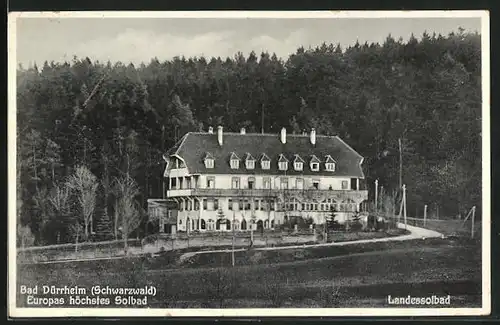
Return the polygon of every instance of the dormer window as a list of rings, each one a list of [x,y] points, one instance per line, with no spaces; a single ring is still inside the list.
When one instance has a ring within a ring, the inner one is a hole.
[[[253,160],[247,160],[246,163],[246,168],[249,169],[254,169],[255,167],[255,161]]]
[[[294,169],[297,171],[302,171],[303,169],[304,160],[298,155],[295,155],[294,164]]]
[[[270,163],[271,161],[269,157],[265,154],[263,154],[260,161],[261,165],[261,168],[264,170],[269,170],[270,168]]]
[[[310,162],[310,167],[311,171],[319,171],[320,161],[315,155],[313,155]]]
[[[327,155],[326,158],[325,162],[325,166],[326,170],[331,172],[335,171],[335,169],[336,161],[329,155]]]
[[[209,153],[207,153],[204,159],[205,168],[210,169],[214,168],[214,157]]]
[[[231,169],[239,169],[239,164],[240,160],[238,156],[233,152],[231,155],[230,160],[230,165]]]
[[[282,154],[280,154],[278,161],[278,168],[279,170],[286,171],[288,168],[288,159]]]
[[[245,160],[246,168],[250,170],[255,169],[255,159],[250,155],[252,154],[247,153]]]

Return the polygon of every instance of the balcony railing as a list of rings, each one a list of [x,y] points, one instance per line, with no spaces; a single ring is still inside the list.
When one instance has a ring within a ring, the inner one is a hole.
[[[354,200],[363,200],[368,198],[368,190],[351,190],[309,189],[214,189],[206,188],[198,189],[172,189],[167,191],[167,197],[188,197],[192,196],[207,197],[258,197],[281,198],[306,197],[313,199],[319,197],[332,198],[336,200],[350,198]]]

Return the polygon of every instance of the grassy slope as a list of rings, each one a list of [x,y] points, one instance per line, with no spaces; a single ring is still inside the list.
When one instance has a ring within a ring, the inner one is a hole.
[[[368,246],[353,247],[344,251],[330,247],[272,252],[243,252],[237,255],[237,266],[233,269],[219,266],[229,263],[229,254],[210,254],[183,266],[165,265],[168,255],[172,264],[176,257],[168,254],[162,259],[152,261],[144,258],[137,258],[105,262],[59,264],[24,266],[19,269],[18,284],[48,284],[90,286],[98,284],[121,287],[128,286],[155,285],[159,294],[150,301],[153,307],[285,307],[384,306],[387,295],[438,295],[451,294],[453,306],[472,306],[480,303],[481,260],[480,246],[439,240],[415,241],[373,245],[371,252]]]

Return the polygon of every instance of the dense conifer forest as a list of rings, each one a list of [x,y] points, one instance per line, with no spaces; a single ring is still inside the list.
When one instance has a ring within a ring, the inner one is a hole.
[[[162,53],[151,53],[152,61],[137,66],[124,62],[98,62],[88,58],[74,58],[72,62],[41,62],[31,67],[19,66],[17,72],[17,157],[18,237],[23,245],[43,245],[94,239],[99,240],[132,234],[137,228],[142,230],[146,218],[147,198],[162,198],[163,153],[188,131],[207,130],[209,126],[223,125],[225,131],[237,131],[244,126],[248,132],[278,133],[283,126],[291,133],[301,133],[315,127],[318,134],[338,135],[365,157],[364,166],[368,186],[371,190],[377,178],[387,192],[399,187],[399,139],[402,145],[403,169],[402,178],[408,189],[408,214],[422,214],[423,204],[443,216],[465,214],[472,205],[481,205],[481,35],[460,30],[448,35],[423,34],[405,41],[394,39],[389,35],[383,44],[353,44],[347,48],[325,43],[313,48],[299,48],[287,58],[279,58],[271,53],[237,53],[232,57],[177,57],[163,62],[153,57]]]

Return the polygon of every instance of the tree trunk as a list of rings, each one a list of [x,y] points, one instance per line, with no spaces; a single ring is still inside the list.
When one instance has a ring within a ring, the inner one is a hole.
[[[37,168],[36,157],[35,142],[33,140],[32,144],[33,158],[34,178],[35,178],[35,188],[38,192],[38,185]]]
[[[78,252],[78,248],[79,236],[79,231],[77,231],[75,238],[75,252]]]
[[[88,241],[89,237],[88,232],[88,227],[89,223],[87,217],[85,220],[85,224],[84,231],[85,241],[89,242]]]

